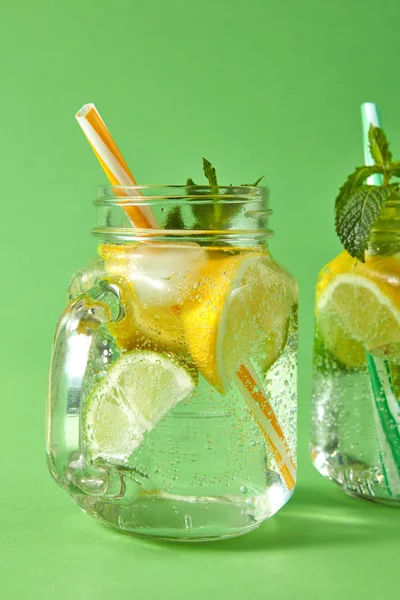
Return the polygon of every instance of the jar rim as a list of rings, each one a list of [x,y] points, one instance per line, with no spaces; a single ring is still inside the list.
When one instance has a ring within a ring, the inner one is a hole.
[[[192,200],[197,203],[208,204],[216,202],[227,204],[240,203],[244,201],[254,201],[267,200],[269,196],[269,188],[265,186],[250,186],[245,185],[233,186],[218,186],[218,193],[213,192],[213,188],[208,185],[196,185],[196,189],[201,194],[188,194],[186,184],[142,184],[140,185],[118,185],[98,186],[96,198],[93,202],[96,206],[122,205],[126,206],[147,205],[165,203],[183,204]]]
[[[94,203],[97,209],[98,219],[97,225],[91,232],[97,236],[121,241],[154,239],[161,240],[171,238],[182,240],[187,239],[203,243],[211,238],[225,243],[229,239],[268,237],[273,234],[268,225],[272,211],[269,207],[269,195],[267,186],[218,186],[218,193],[211,193],[215,190],[210,186],[197,186],[194,194],[187,193],[187,185],[136,185],[100,186]],[[155,224],[149,221],[150,229],[146,223],[140,227],[134,226],[129,217],[131,207],[143,211],[145,215],[156,215]],[[177,207],[181,208],[179,229],[174,229],[172,223],[168,223],[168,217]],[[214,220],[217,205],[225,212],[226,220]],[[204,219],[198,220],[198,210],[204,207]]]

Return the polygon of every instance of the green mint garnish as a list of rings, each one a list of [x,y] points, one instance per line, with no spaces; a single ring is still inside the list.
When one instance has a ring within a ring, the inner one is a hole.
[[[217,196],[234,194],[236,188],[231,185],[226,187],[223,192],[219,187],[216,171],[212,164],[205,158],[203,158],[203,170],[209,187],[198,185],[190,178],[186,181],[187,193],[191,197],[192,203],[192,211],[195,218],[194,229],[208,229],[223,230],[229,228],[232,220],[241,208],[240,204],[226,203],[222,203],[219,197],[216,197],[213,204],[200,204],[196,205],[195,201],[198,196],[201,201],[201,197],[205,195],[209,196],[214,194]],[[260,177],[252,186],[256,186],[264,177]],[[246,184],[242,184],[242,187],[250,187]]]
[[[219,190],[216,172],[215,168],[212,165],[207,159],[203,157],[203,171],[206,178],[211,189],[212,194],[218,195]],[[214,200],[213,212],[213,216],[211,222],[213,229],[223,229],[223,204],[222,206],[217,197]],[[205,216],[203,216],[201,221],[204,221]]]
[[[203,168],[204,174],[213,193],[218,193],[218,185],[216,171],[215,169],[209,161],[203,157]]]
[[[265,176],[262,176],[256,180],[257,181],[251,184],[241,184],[242,187],[257,187],[258,185]]]
[[[371,231],[385,203],[399,191],[399,183],[389,183],[393,176],[400,177],[400,161],[392,162],[392,156],[386,136],[383,130],[371,124],[368,134],[371,155],[376,165],[357,167],[340,189],[335,204],[335,219],[336,231],[343,245],[350,255],[364,262],[365,255],[371,235]],[[374,174],[381,174],[383,178],[383,185],[365,185],[366,179]]]
[[[394,176],[399,178],[400,176],[400,161],[395,161],[391,163],[391,168],[392,176]]]
[[[167,217],[165,225],[165,229],[172,230],[180,230],[184,229],[184,221],[182,215],[181,208],[178,204],[169,211]]]
[[[231,184],[222,191],[219,187],[215,168],[207,159],[203,158],[203,171],[208,183],[204,185],[197,184],[189,177],[186,182],[186,195],[190,197],[191,205],[191,210],[195,220],[193,228],[200,230],[221,230],[229,228],[231,221],[241,208],[241,204],[225,203],[221,202],[220,196],[233,194],[237,188]],[[165,225],[165,229],[184,229],[184,220],[182,214],[181,206],[177,205],[169,211]],[[260,177],[254,184],[242,184],[241,187],[256,187],[264,177]],[[212,199],[213,203],[201,203],[205,196]],[[195,200],[199,200],[198,205]]]
[[[386,136],[383,130],[378,127],[376,127],[371,124],[369,131],[369,142],[371,155],[376,165],[383,166],[390,164],[392,161],[392,154],[389,149],[389,144],[387,140]]]
[[[367,166],[357,167],[355,170],[348,178],[341,188],[335,202],[335,206],[336,210],[354,191],[357,187],[363,185],[367,178],[374,174],[382,172],[381,167],[376,165],[371,166]]]
[[[194,181],[190,178],[188,178],[186,182],[186,186],[188,189],[194,187],[196,187],[196,185]]]
[[[337,210],[336,219],[336,229],[343,244],[349,253],[363,262],[365,261],[365,252],[367,248],[370,237],[372,227],[379,215],[384,204],[398,189],[398,184],[393,184],[384,186],[359,185],[346,200],[340,210]]]
[[[192,202],[191,208],[195,221],[193,228],[201,230],[208,229],[214,221],[214,206],[209,204],[201,204],[197,205]],[[189,177],[186,182],[186,192],[193,202],[197,197],[200,201],[202,196],[206,196],[210,194],[208,187],[198,185]]]

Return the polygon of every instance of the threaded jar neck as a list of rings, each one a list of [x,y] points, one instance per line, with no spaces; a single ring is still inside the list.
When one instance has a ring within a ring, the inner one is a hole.
[[[188,240],[203,243],[235,243],[239,245],[259,245],[273,234],[268,225],[272,212],[269,207],[269,192],[267,187],[241,186],[220,186],[216,189],[206,186],[187,187],[180,185],[161,186],[157,185],[145,185],[143,186],[112,186],[99,188],[97,197],[94,203],[97,209],[97,223],[91,232],[105,241],[114,242],[177,239],[184,241]]]

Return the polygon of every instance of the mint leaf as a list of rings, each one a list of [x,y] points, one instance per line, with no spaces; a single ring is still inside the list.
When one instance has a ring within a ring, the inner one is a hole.
[[[389,169],[392,176],[399,177],[400,177],[400,161],[394,161],[389,165]]]
[[[207,159],[203,157],[203,170],[208,182],[208,186],[196,184],[191,177],[186,180],[186,194],[190,197],[191,205],[191,209],[195,220],[193,228],[199,230],[203,230],[214,229],[218,230],[229,229],[233,219],[243,206],[239,203],[236,204],[227,202],[223,204],[219,195],[223,193],[226,195],[234,194],[237,189],[237,187],[231,185],[226,187],[223,192],[219,189],[216,171],[212,164]],[[212,199],[213,203],[204,203],[204,195]],[[257,186],[264,177],[260,177],[255,183],[248,185]],[[199,201],[198,205],[196,202],[197,198]]]
[[[218,184],[217,180],[216,171],[215,169],[209,161],[203,157],[203,170],[206,177],[208,181],[209,185],[212,189],[213,193],[218,193]]]
[[[263,180],[265,176],[262,176],[256,180],[257,181],[253,183],[252,186],[253,187],[257,187],[258,185],[262,180],[262,178]]]
[[[209,161],[203,157],[203,170],[206,177],[209,185],[213,194],[218,194],[219,190],[217,178],[215,169]],[[211,224],[214,229],[220,229],[222,222],[222,206],[218,200],[218,198],[214,198],[213,217]]]
[[[400,183],[390,184],[392,176],[400,177],[400,161],[392,162],[392,155],[386,135],[382,129],[371,124],[368,133],[371,156],[375,163],[371,166],[364,166],[356,168],[340,189],[335,202],[335,219],[336,231],[344,246],[351,255],[362,261],[365,261],[365,254],[373,225],[379,216],[383,206],[400,188]],[[383,176],[381,185],[365,185],[367,178],[375,173],[379,173]]]
[[[200,196],[209,195],[209,187],[205,185],[201,185],[197,184],[190,178],[188,178],[186,182],[186,191],[187,195],[197,197],[195,196]]]
[[[192,180],[194,179],[188,178],[186,182],[186,188],[188,188],[197,187],[194,181]]]
[[[251,184],[241,184],[242,187],[257,187],[261,180],[264,179],[265,176],[261,176],[261,177],[257,179],[255,183]]]
[[[382,129],[371,124],[368,133],[370,149],[371,155],[375,163],[380,166],[385,166],[392,161],[392,154],[389,148],[389,144],[386,137],[385,133]]]
[[[165,225],[165,229],[171,230],[181,230],[185,229],[180,205],[177,205],[171,209],[168,213]]]
[[[379,215],[383,205],[399,188],[398,183],[385,186],[376,186],[362,185],[353,189],[351,193],[344,197],[336,209],[336,215],[335,219],[336,231],[343,245],[349,254],[363,262],[365,261],[365,254],[373,225]]]
[[[196,205],[196,199],[202,200],[203,196],[208,196],[210,191],[208,187],[196,184],[191,178],[188,178],[186,182],[186,193],[190,197],[192,214],[193,214],[195,220],[193,228],[197,230],[206,230],[213,224],[214,216],[214,206],[209,204],[202,204]]]
[[[342,186],[339,191],[338,195],[335,202],[335,209],[337,210],[339,206],[344,199],[351,194],[356,187],[362,185],[369,176],[376,173],[383,173],[383,167],[376,165],[366,166],[357,167],[354,172],[350,175],[346,181]]]

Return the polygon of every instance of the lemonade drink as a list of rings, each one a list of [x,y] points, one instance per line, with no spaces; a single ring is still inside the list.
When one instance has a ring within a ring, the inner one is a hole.
[[[101,224],[93,231],[99,236],[98,259],[75,275],[69,289],[71,302],[59,325],[54,348],[49,398],[47,448],[52,475],[87,513],[118,529],[144,536],[182,540],[216,539],[248,532],[277,511],[291,496],[295,482],[297,340],[297,286],[289,273],[275,262],[266,246],[268,209],[266,189],[249,187],[230,189],[230,205],[224,191],[225,212],[235,216],[227,230],[198,230],[193,220],[192,202],[184,189],[156,190],[161,227],[149,237],[127,226],[126,213],[117,198],[104,197],[97,201]],[[165,229],[170,213],[179,207],[182,213],[181,230]],[[215,211],[215,194],[202,197],[203,210]]]
[[[336,203],[336,230],[346,249],[322,270],[317,283],[316,300],[311,455],[314,465],[325,476],[336,482],[350,495],[400,506],[400,207],[399,186],[391,178],[400,175],[399,163],[393,160],[385,134],[379,127],[371,125],[369,132],[370,155],[366,152],[367,166],[357,168],[341,188]]]
[[[330,263],[322,272],[317,285],[316,328],[314,354],[314,380],[311,451],[313,462],[320,472],[335,481],[350,493],[376,500],[386,500],[392,503],[400,501],[400,410],[399,406],[400,344],[400,260],[398,255],[381,256],[370,254],[362,264],[345,252]]]

